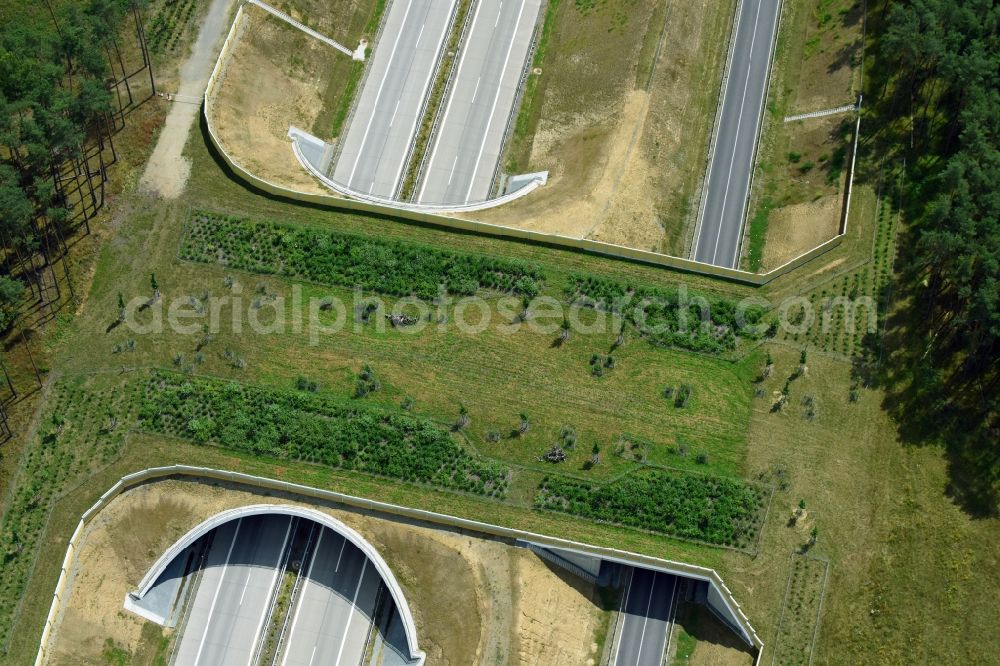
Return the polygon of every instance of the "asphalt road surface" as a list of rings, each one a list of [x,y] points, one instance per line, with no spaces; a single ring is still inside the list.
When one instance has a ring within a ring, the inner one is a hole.
[[[430,204],[461,204],[485,200],[489,196],[495,169],[501,154],[507,123],[513,109],[523,67],[528,54],[541,0],[480,0],[464,43],[455,77],[433,145],[417,198],[418,202]]]
[[[320,532],[313,555],[308,566],[296,600],[281,662],[282,666],[317,666],[321,664],[359,664],[364,653],[381,582],[381,578],[375,567],[359,549],[331,530],[323,528]]]
[[[176,654],[175,664],[187,666],[249,666],[262,631],[272,593],[278,580],[278,568],[289,537],[292,520],[286,516],[259,516],[229,522],[217,528]]]
[[[334,169],[333,180],[363,193],[392,198],[400,184],[407,154],[417,129],[421,108],[429,90],[439,53],[445,38],[455,0],[396,0],[391,4],[379,41],[374,47],[370,68],[350,125],[342,136],[343,146]]]
[[[661,666],[667,645],[668,635],[673,616],[677,578],[671,575],[640,568],[633,568],[623,608],[623,620],[612,666]]]
[[[710,162],[693,258],[697,261],[718,266],[735,268],[738,263],[746,207],[754,164],[755,150],[767,88],[772,48],[776,36],[781,0],[742,0],[740,13],[737,19],[735,41],[722,94],[719,124]]]

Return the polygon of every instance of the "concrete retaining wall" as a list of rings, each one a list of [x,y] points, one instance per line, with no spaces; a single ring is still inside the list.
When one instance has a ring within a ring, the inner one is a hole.
[[[193,543],[213,529],[234,520],[257,515],[281,515],[294,516],[310,520],[330,529],[342,536],[360,549],[375,567],[389,591],[402,620],[410,653],[410,660],[417,666],[424,664],[425,656],[418,648],[416,626],[403,592],[390,568],[375,548],[357,532],[337,519],[316,510],[290,505],[259,504],[234,508],[214,515],[190,530],[167,549],[153,564],[139,583],[135,592],[129,594],[132,599],[141,599],[151,588],[170,563]]]
[[[207,85],[203,110],[210,140],[216,152],[236,175],[250,185],[270,195],[324,206],[329,208],[394,217],[442,228],[577,250],[589,253],[725,279],[743,284],[763,285],[838,246],[844,238],[840,235],[768,273],[758,274],[701,263],[694,260],[590,240],[480,222],[457,217],[404,209],[387,205],[300,191],[272,183],[255,175],[238,163],[225,149],[214,128],[212,108],[215,101],[216,85],[223,63],[236,43],[237,26],[243,19],[243,9],[241,5]]]
[[[709,581],[718,594],[715,610],[721,612],[746,641],[758,649],[758,658],[762,651],[763,643],[723,580],[713,569],[612,548],[606,548],[419,509],[411,508],[293,483],[235,472],[183,465],[174,465],[147,469],[125,476],[103,495],[83,516],[69,544],[43,632],[35,664],[39,666],[45,664],[49,654],[52,633],[56,628],[69,571],[73,563],[83,528],[112,500],[124,491],[149,481],[173,477],[208,478],[278,492],[282,492],[425,522],[472,531],[513,541],[529,541],[542,546],[571,550],[610,560],[679,574],[688,577]]]

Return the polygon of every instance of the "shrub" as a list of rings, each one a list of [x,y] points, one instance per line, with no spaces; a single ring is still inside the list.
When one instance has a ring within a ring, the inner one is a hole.
[[[412,243],[262,222],[199,211],[191,214],[179,249],[181,258],[204,263],[217,263],[262,274],[280,275],[325,284],[356,286],[382,293],[404,296],[411,295],[429,299],[437,296],[442,285],[447,292],[459,295],[472,295],[483,289],[532,297],[538,294],[542,276],[538,267],[528,263],[491,256],[460,253]]]
[[[547,476],[535,494],[535,507],[568,513],[588,518],[721,545],[748,546],[753,540],[759,527],[766,496],[765,488],[738,480],[675,472],[656,471],[648,473],[631,475],[610,484],[595,484],[573,478]]]
[[[381,390],[381,384],[373,368],[369,365],[365,364],[358,376],[355,391],[355,397],[361,398],[366,396],[371,393],[377,392]]]
[[[25,288],[23,283],[16,279],[4,275],[0,277],[0,333],[6,332],[12,326],[17,314]]]
[[[238,451],[281,459],[297,460],[497,497],[506,496],[510,471],[504,465],[473,456],[455,442],[447,432],[426,418],[362,406],[358,403],[341,401],[327,394],[246,386],[221,380],[185,376],[174,373],[153,372],[139,408],[139,427],[152,432],[170,434]]]
[[[653,344],[710,353],[722,353],[736,348],[739,336],[755,339],[761,337],[758,324],[763,322],[766,311],[760,306],[747,307],[744,312],[738,314],[736,302],[726,299],[709,299],[697,293],[688,293],[683,300],[679,291],[655,288],[642,288],[608,279],[579,274],[571,276],[567,294],[575,302],[607,311],[625,314],[641,334]],[[702,321],[701,298],[709,304],[707,321]],[[742,323],[737,315],[742,313]]]

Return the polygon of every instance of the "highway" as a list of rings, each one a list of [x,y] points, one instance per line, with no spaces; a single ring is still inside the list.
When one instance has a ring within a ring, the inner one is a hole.
[[[669,632],[674,612],[674,604],[676,596],[677,578],[671,575],[640,568],[632,568],[622,612],[623,617],[612,666],[661,666],[667,646]]]
[[[755,151],[768,84],[770,65],[782,0],[742,0],[735,27],[735,40],[721,97],[718,125],[712,147],[692,257],[697,261],[718,266],[736,268],[738,264],[746,208],[755,158]]]
[[[323,528],[318,536],[314,554],[309,563],[296,600],[280,663],[284,666],[310,666],[321,664],[359,664],[364,654],[381,581],[380,575],[361,550],[331,530]]]
[[[360,192],[388,197],[394,196],[401,180],[408,151],[416,132],[422,105],[428,94],[440,52],[446,36],[455,0],[394,0],[390,6],[379,41],[374,46],[369,72],[360,94],[350,126],[341,136],[343,145],[333,173],[333,180]]]
[[[262,632],[272,593],[278,580],[278,568],[291,532],[292,518],[285,516],[263,516],[242,519],[224,524],[217,529],[176,651],[174,663],[189,666],[248,666],[251,662]]]
[[[501,154],[507,124],[513,110],[524,64],[528,55],[541,4],[540,0],[479,0],[463,45],[452,85],[418,192],[417,202],[431,204],[460,204],[485,200],[489,196],[495,170]]]

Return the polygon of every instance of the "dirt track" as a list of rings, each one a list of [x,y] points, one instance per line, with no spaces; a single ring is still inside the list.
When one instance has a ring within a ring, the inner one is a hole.
[[[141,187],[168,199],[175,199],[182,193],[190,171],[190,164],[182,153],[192,127],[199,114],[201,106],[191,100],[201,99],[229,26],[228,19],[233,0],[212,0],[188,59],[180,68],[177,95],[180,101],[174,101],[140,182]]]

